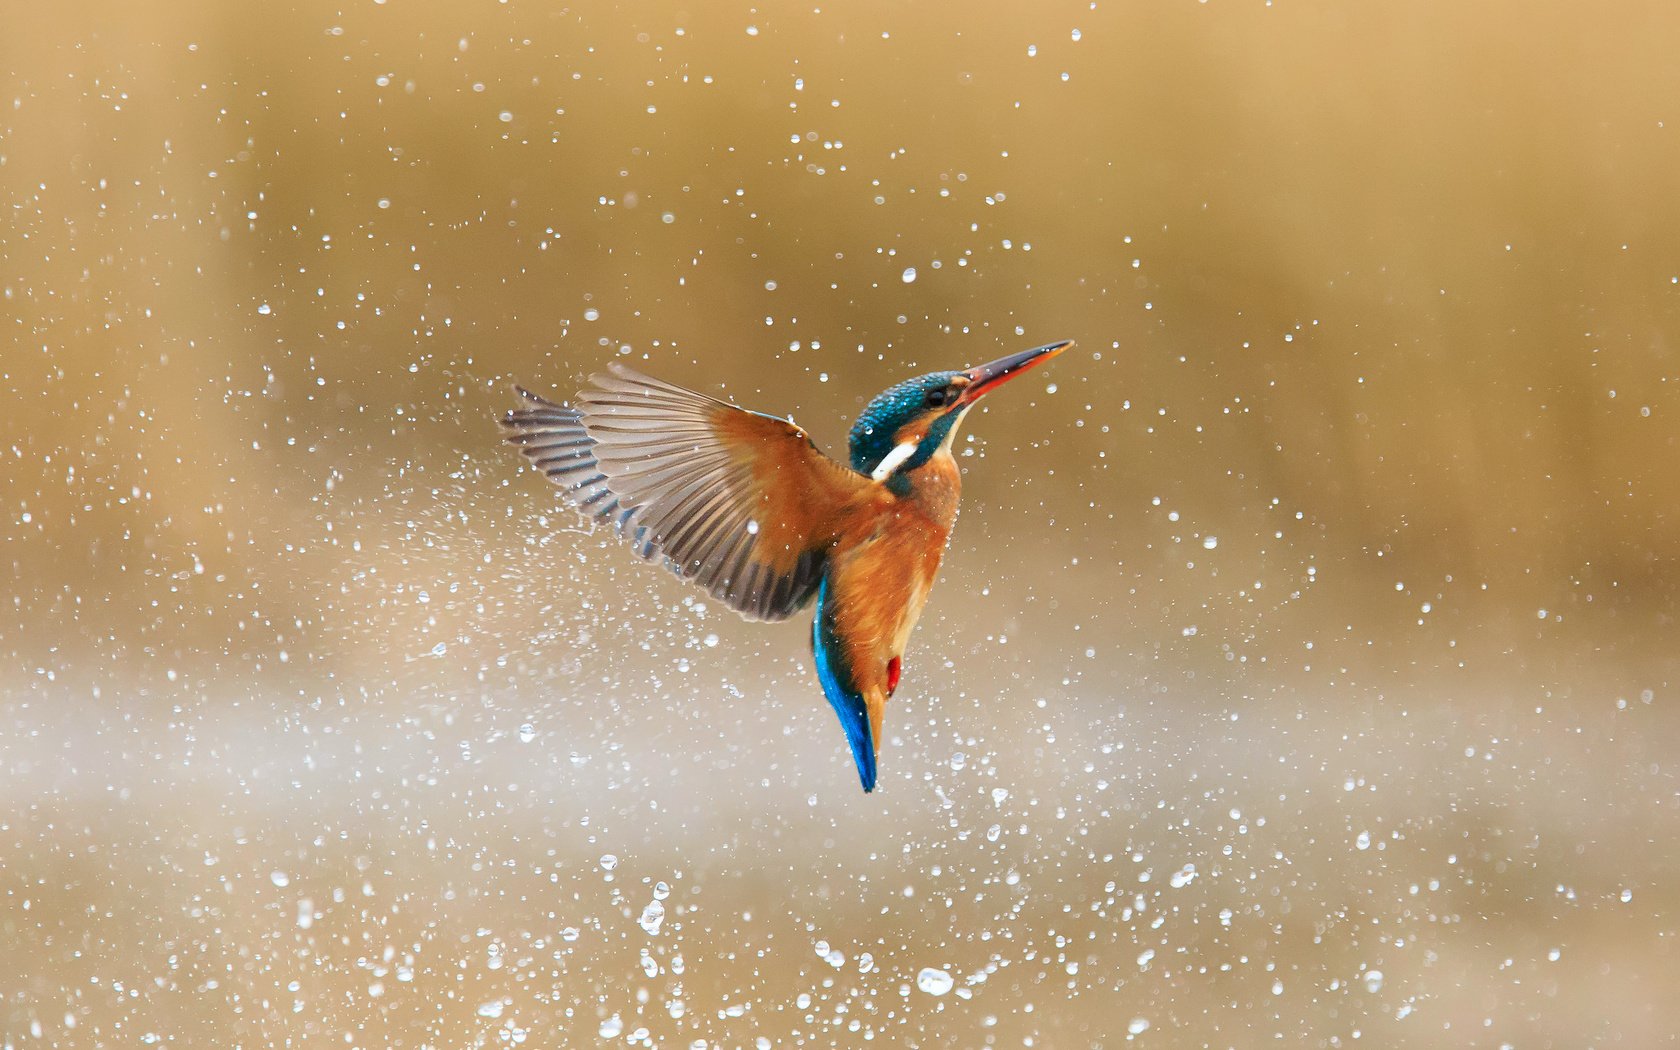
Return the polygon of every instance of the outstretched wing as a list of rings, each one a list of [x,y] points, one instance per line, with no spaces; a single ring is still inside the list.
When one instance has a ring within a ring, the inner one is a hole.
[[[563,489],[566,499],[586,516],[610,525],[644,558],[663,557],[671,571],[692,580],[750,619],[782,620],[809,602],[820,581],[828,552],[847,509],[858,501],[880,497],[870,480],[820,453],[801,428],[783,419],[749,411],[615,364],[578,395],[576,408],[556,405],[520,388],[519,393],[531,406],[511,412],[503,422],[513,443]]]

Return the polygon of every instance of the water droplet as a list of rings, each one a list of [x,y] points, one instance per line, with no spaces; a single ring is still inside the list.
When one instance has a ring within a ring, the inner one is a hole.
[[[1356,838],[1355,843],[1357,849],[1362,851],[1368,850],[1371,844],[1371,839],[1368,831],[1361,831]]]
[[[996,806],[1001,806],[1004,801],[1008,798],[1009,793],[1007,789],[1001,787],[992,789],[991,796]]]
[[[914,283],[917,278],[917,273],[916,268],[912,266],[904,269],[901,276],[903,283],[908,284]]]
[[[608,1039],[615,1038],[623,1032],[623,1021],[615,1014],[614,1016],[602,1021],[598,1030],[598,1034],[601,1038]]]
[[[1152,1023],[1146,1018],[1140,1017],[1136,1017],[1131,1020],[1128,1025],[1128,1032],[1133,1035],[1138,1035],[1148,1030]]]
[[[267,303],[263,303],[258,306],[257,311],[260,315],[267,316],[271,314],[271,306]]]
[[[482,1017],[493,1019],[498,1018],[502,1015],[505,1005],[504,1001],[500,1000],[495,1000],[490,1002],[485,1003],[478,1007],[477,1014]]]
[[[1213,550],[1217,548],[1219,542],[1217,537],[1212,535],[1204,537],[1202,544],[1203,548],[1207,550]]]
[[[1382,971],[1378,970],[1372,970],[1363,975],[1363,981],[1366,991],[1370,993],[1376,993],[1381,989],[1384,978]]]
[[[1170,877],[1170,885],[1174,888],[1181,888],[1193,882],[1197,874],[1194,863],[1188,863]]]
[[[288,886],[290,882],[290,878],[288,874],[282,871],[275,870],[271,874],[270,879],[274,886],[281,888]]]
[[[599,865],[603,871],[610,872],[615,869],[620,859],[614,854],[608,853],[602,855],[599,860]]]
[[[530,743],[536,738],[536,729],[532,723],[526,722],[521,725],[518,732],[519,740],[523,743]]]
[[[936,996],[942,996],[950,992],[954,985],[954,978],[947,972],[930,967],[921,969],[917,978],[917,985],[923,992]]]
[[[653,888],[653,895],[656,900],[661,900],[667,899],[670,893],[670,887],[665,881],[658,881]]]
[[[658,933],[665,916],[665,907],[657,899],[649,903],[644,909],[639,920],[639,924],[645,932],[651,935]]]

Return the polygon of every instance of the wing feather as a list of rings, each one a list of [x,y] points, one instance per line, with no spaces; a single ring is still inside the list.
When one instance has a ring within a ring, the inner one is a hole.
[[[787,420],[746,410],[613,363],[608,373],[595,375],[572,407],[559,405],[516,387],[526,404],[503,419],[511,443],[562,488],[565,498],[582,514],[617,531],[645,558],[662,557],[670,571],[699,585],[750,619],[781,620],[809,602],[820,583],[829,549],[846,510],[860,501],[883,497],[869,479],[820,453],[802,430]]]

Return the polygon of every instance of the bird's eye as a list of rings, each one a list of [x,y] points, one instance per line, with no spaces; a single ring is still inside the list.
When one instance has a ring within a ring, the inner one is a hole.
[[[931,407],[938,407],[942,406],[946,403],[948,396],[948,391],[942,388],[934,390],[928,393],[926,399],[927,405]]]

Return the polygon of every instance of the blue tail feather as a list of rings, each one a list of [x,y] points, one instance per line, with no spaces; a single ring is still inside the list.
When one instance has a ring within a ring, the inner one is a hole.
[[[869,713],[863,697],[856,687],[842,647],[830,621],[828,601],[829,580],[826,575],[818,589],[812,631],[812,644],[818,676],[825,694],[838,717],[847,739],[865,792],[872,792],[877,780],[876,754],[870,731]]]

